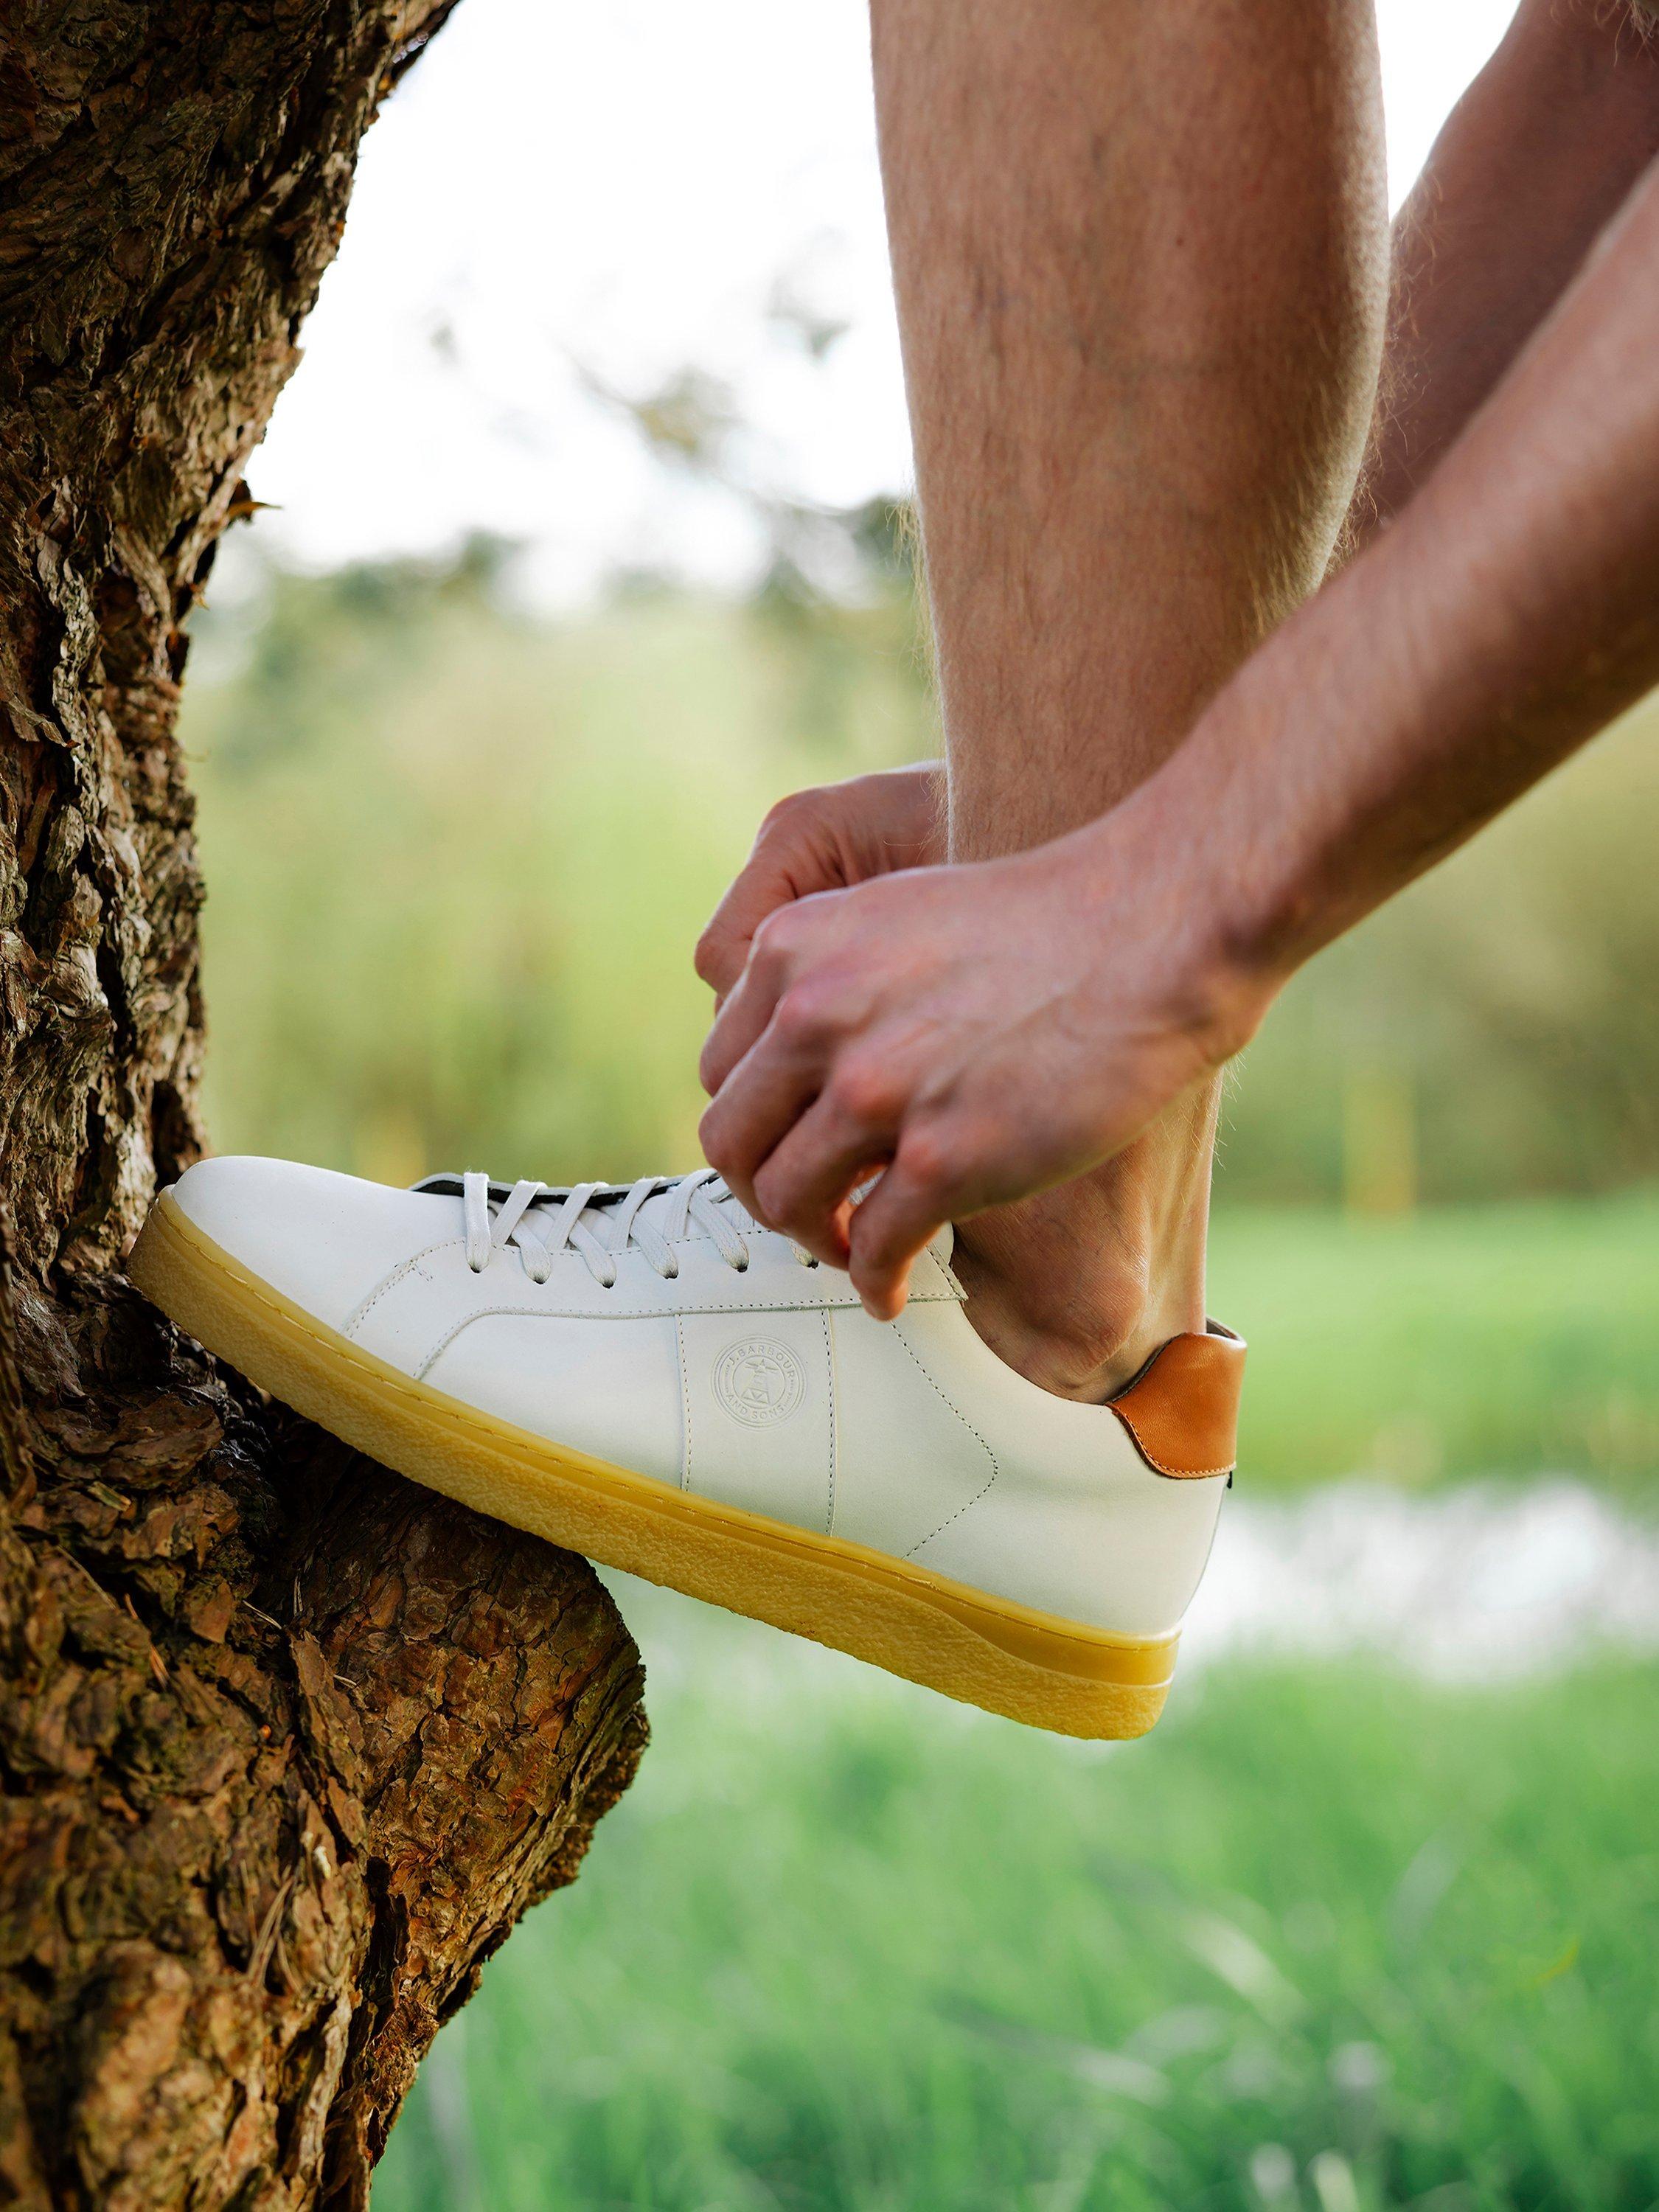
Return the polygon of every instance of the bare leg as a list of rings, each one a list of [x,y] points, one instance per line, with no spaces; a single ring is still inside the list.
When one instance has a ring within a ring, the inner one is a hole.
[[[1395,225],[1390,305],[1381,396],[1364,479],[1340,550],[1356,553],[1422,483],[1577,275],[1596,240],[1659,151],[1659,21],[1644,35],[1620,8],[1524,0],[1504,40],[1449,118]]]
[[[1190,0],[872,0],[878,110],[948,750],[952,857],[978,858],[1036,844],[1104,812],[1161,763],[1230,671],[1319,581],[1348,505],[1373,404],[1386,289],[1386,220],[1374,38],[1367,5],[1326,0],[1291,7]],[[1205,1240],[1216,1100],[1195,1098],[1094,1176],[963,1224],[957,1249],[972,1320],[1002,1357],[1046,1387],[1078,1397],[1104,1397],[1171,1334],[1203,1326]]]

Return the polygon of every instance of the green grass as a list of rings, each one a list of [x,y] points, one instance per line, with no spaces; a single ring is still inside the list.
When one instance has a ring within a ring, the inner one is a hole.
[[[1608,1669],[1499,1692],[1437,1689],[1362,1668],[1223,1669],[1185,1686],[1146,1744],[1082,1750],[842,1670],[833,1699],[768,1680],[771,1639],[747,1672],[728,1662],[655,1690],[656,1741],[635,1790],[604,1826],[582,1880],[515,1935],[417,2087],[376,2185],[374,2212],[1173,2212],[1417,2207],[1423,2212],[1647,2212],[1659,2199],[1659,2027],[1652,1965],[1659,1929],[1657,1669]]]
[[[1355,1222],[1328,1212],[1222,1209],[1214,1229],[1212,1285],[1212,1310],[1252,1340],[1242,1437],[1243,1474],[1254,1488],[1300,1486],[1338,1474],[1370,1470],[1413,1485],[1473,1475],[1560,1470],[1628,1489],[1653,1484],[1659,1462],[1659,1197],[1650,1190],[1610,1200],[1527,1203],[1424,1213],[1395,1221]]]

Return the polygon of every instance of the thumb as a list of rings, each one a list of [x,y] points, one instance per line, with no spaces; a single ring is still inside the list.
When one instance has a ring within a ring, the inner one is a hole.
[[[795,794],[775,805],[762,825],[749,860],[720,901],[700,939],[695,955],[696,971],[722,1001],[744,972],[755,933],[776,909],[821,891],[842,887],[848,879],[840,852],[830,793],[814,791]]]
[[[906,1303],[911,1267],[950,1215],[938,1177],[918,1174],[901,1150],[862,1202],[853,1209],[849,1227],[849,1272],[866,1310],[879,1321],[896,1319]]]
[[[754,935],[769,915],[802,895],[786,865],[757,854],[752,857],[725,894],[698,940],[694,957],[695,970],[721,1003],[734,988],[746,964]]]

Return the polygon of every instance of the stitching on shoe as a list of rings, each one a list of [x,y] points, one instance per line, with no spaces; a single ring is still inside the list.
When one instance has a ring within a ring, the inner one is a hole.
[[[836,1504],[837,1464],[836,1390],[833,1342],[828,1309],[820,1309],[820,1318],[824,1335],[829,1432],[828,1462],[828,1493],[825,1534],[833,1534]]]
[[[728,1313],[736,1316],[759,1311],[829,1312],[855,1308],[860,1301],[851,1292],[843,1299],[805,1299],[786,1297],[745,1298],[737,1304],[712,1300],[643,1306],[628,1305],[619,1310],[614,1304],[501,1304],[481,1308],[456,1324],[458,1329],[471,1321],[492,1314],[525,1315],[550,1320],[622,1320],[669,1317],[697,1313]],[[371,1306],[403,1280],[420,1261],[447,1248],[460,1249],[461,1240],[451,1238],[416,1255],[394,1272],[353,1316],[340,1333],[348,1335],[366,1316]],[[912,1303],[946,1303],[945,1293],[912,1291]]]
[[[1236,1459],[1225,1465],[1210,1468],[1178,1468],[1161,1462],[1149,1449],[1131,1416],[1119,1406],[1109,1403],[1106,1409],[1113,1413],[1128,1432],[1140,1456],[1157,1473],[1171,1480],[1206,1480],[1233,1472],[1237,1465]]]
[[[451,1246],[458,1246],[464,1241],[450,1237],[434,1243],[412,1255],[393,1269],[354,1311],[342,1327],[341,1334],[350,1339],[377,1303],[425,1260]]]
[[[678,1314],[675,1317],[675,1337],[681,1384],[681,1418],[683,1435],[683,1450],[680,1484],[682,1492],[690,1492],[691,1488],[691,1402],[685,1352],[683,1320]]]
[[[775,1298],[757,1300],[738,1305],[709,1303],[617,1309],[598,1306],[580,1308],[520,1304],[500,1304],[482,1308],[459,1319],[413,1371],[418,1380],[465,1328],[483,1319],[504,1316],[525,1316],[550,1322],[587,1320],[622,1322],[653,1318],[673,1318],[698,1314],[726,1314],[738,1319],[751,1313],[770,1311],[819,1312],[851,1310],[858,1302],[849,1298],[843,1308]]]
[[[860,1302],[851,1292],[843,1299],[823,1298],[805,1300],[769,1298],[746,1300],[742,1307],[703,1303],[632,1309],[623,1315],[599,1307],[505,1307],[485,1309],[488,1312],[528,1313],[555,1318],[589,1318],[678,1317],[685,1313],[755,1310],[817,1311],[826,1316],[842,1305],[849,1309]],[[428,1244],[395,1267],[352,1312],[339,1329],[349,1341],[375,1305],[425,1261],[449,1249],[465,1249],[465,1239],[450,1237]],[[949,1267],[935,1261],[947,1286],[941,1291],[913,1287],[909,1296],[914,1303],[947,1303],[964,1296]],[[447,1339],[428,1357],[418,1374],[447,1346]],[[684,1241],[710,1244],[713,1241],[705,1236],[695,1236]]]
[[[948,1409],[975,1436],[989,1460],[992,1472],[982,1489],[902,1555],[909,1559],[974,1505],[980,1502],[996,1481],[1000,1469],[994,1452],[975,1426],[948,1397],[901,1329],[896,1325],[893,1331],[931,1387]]]

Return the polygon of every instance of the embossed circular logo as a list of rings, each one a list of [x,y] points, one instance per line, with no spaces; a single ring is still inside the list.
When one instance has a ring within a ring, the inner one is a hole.
[[[735,1341],[722,1352],[714,1371],[714,1390],[720,1402],[733,1418],[747,1425],[759,1426],[781,1422],[799,1409],[805,1393],[805,1375],[800,1360],[787,1346],[774,1339],[753,1337]]]

